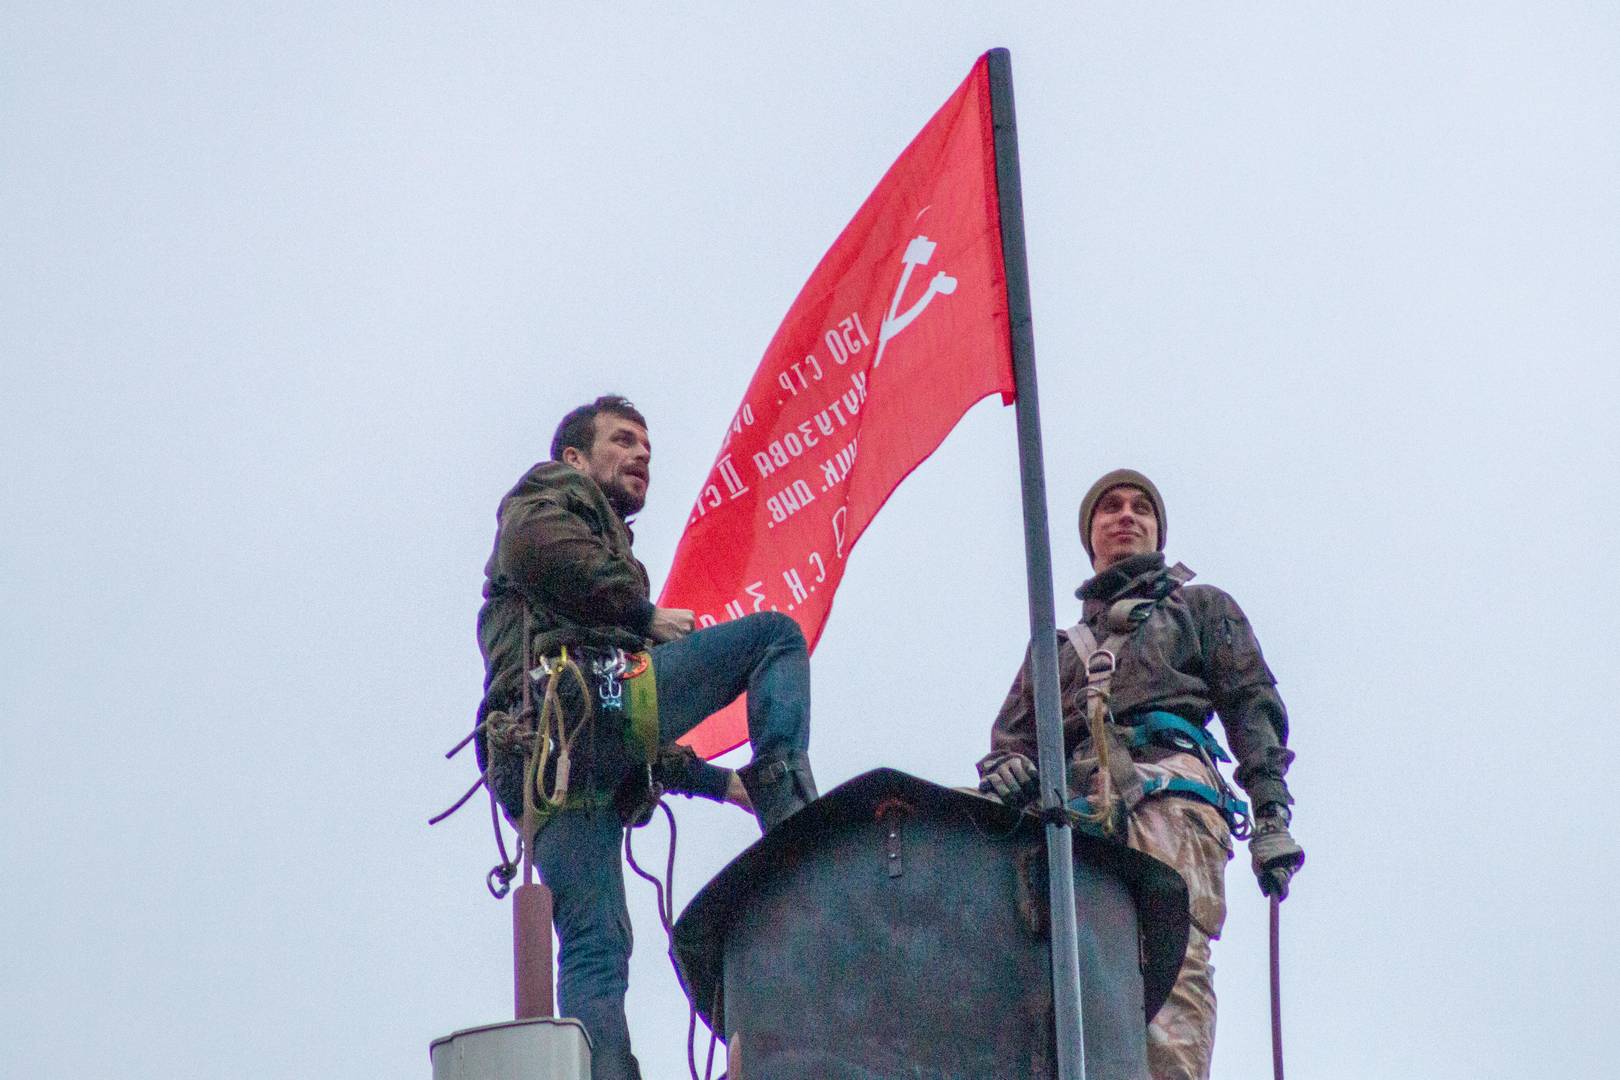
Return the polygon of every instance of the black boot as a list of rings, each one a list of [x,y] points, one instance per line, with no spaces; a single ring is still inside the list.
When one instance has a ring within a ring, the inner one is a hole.
[[[737,771],[748,794],[763,834],[769,832],[817,797],[817,791],[807,753],[800,750],[789,750],[759,758]]]

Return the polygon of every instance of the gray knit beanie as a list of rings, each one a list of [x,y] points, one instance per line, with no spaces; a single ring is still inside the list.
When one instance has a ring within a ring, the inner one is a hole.
[[[1089,558],[1095,558],[1090,536],[1092,519],[1097,503],[1106,492],[1115,487],[1128,486],[1138,488],[1147,494],[1154,507],[1157,520],[1157,549],[1163,552],[1166,540],[1167,522],[1164,501],[1156,486],[1142,473],[1129,469],[1116,469],[1099,478],[1090,488],[1081,502],[1079,510],[1079,526],[1081,540]]]

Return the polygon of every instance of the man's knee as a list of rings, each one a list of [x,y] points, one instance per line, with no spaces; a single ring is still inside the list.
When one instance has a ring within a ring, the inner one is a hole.
[[[776,611],[757,613],[749,617],[759,620],[760,625],[773,643],[784,645],[790,648],[805,649],[806,643],[802,630],[797,622],[786,614]]]

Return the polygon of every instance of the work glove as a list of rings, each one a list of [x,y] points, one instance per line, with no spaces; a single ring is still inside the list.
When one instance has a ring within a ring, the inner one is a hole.
[[[1035,764],[1026,755],[1012,754],[983,776],[979,784],[980,791],[993,795],[1003,803],[1015,809],[1020,809],[1038,797],[1038,774]]]
[[[1257,817],[1249,844],[1252,866],[1263,894],[1276,897],[1280,901],[1287,897],[1291,877],[1302,867],[1306,854],[1288,831],[1289,820],[1286,808],[1268,808]]]

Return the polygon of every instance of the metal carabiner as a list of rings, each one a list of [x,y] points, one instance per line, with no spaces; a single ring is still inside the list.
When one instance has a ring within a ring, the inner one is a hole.
[[[503,862],[492,868],[486,876],[486,887],[495,899],[503,899],[509,894],[512,881],[515,877],[518,869],[515,863]]]

